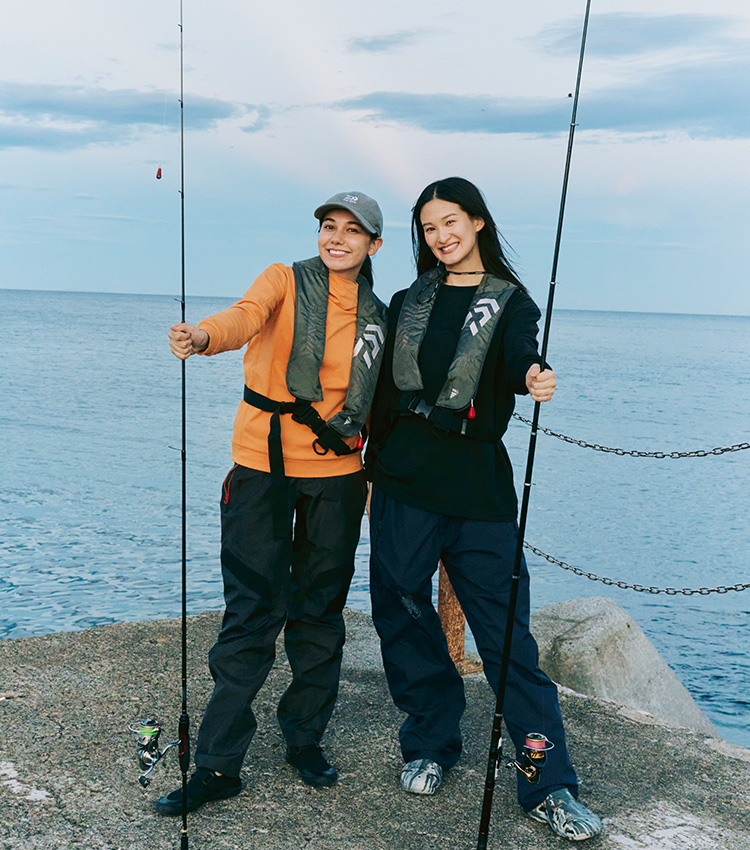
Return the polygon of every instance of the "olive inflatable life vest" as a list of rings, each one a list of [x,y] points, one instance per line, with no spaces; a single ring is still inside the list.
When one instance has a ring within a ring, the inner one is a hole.
[[[287,369],[287,388],[296,399],[312,402],[324,399],[319,374],[324,354],[329,291],[328,270],[320,257],[316,257],[293,264],[296,294],[294,337]],[[360,275],[358,285],[357,321],[349,384],[343,408],[327,422],[328,426],[347,438],[358,434],[363,427],[372,403],[383,353],[388,309],[373,293],[369,283]]]
[[[268,439],[269,463],[272,480],[272,494],[274,521],[274,537],[284,537],[287,532],[284,519],[285,475],[280,422],[280,415],[290,414],[293,420],[308,427],[314,433],[313,448],[317,454],[324,455],[331,451],[340,456],[354,453],[362,447],[364,425],[373,399],[382,358],[387,322],[387,308],[373,293],[367,280],[359,275],[356,327],[349,384],[343,408],[326,423],[310,402],[323,400],[323,393],[319,373],[324,356],[329,292],[328,269],[319,256],[293,264],[296,297],[294,334],[287,370],[287,387],[296,400],[291,402],[274,400],[260,394],[245,385],[243,398],[246,403],[272,414]],[[361,439],[353,449],[344,439],[359,434]]]
[[[488,273],[484,275],[474,295],[460,333],[455,353],[445,381],[433,406],[429,404],[418,394],[424,387],[418,363],[419,351],[427,329],[437,290],[443,279],[444,269],[434,268],[420,276],[411,286],[405,296],[396,328],[392,367],[394,383],[401,392],[400,411],[414,413],[425,417],[438,427],[493,442],[500,438],[498,434],[481,432],[476,428],[472,428],[473,404],[492,337],[509,298],[517,288],[513,283]]]

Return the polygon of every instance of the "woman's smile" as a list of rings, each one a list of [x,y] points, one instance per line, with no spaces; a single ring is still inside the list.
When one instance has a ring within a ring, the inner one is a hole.
[[[329,270],[346,279],[355,281],[367,256],[374,256],[383,239],[372,237],[347,210],[332,209],[322,218],[318,239],[319,255]]]
[[[423,206],[420,217],[425,240],[429,248],[438,259],[443,262],[449,272],[481,271],[483,268],[479,248],[477,234],[485,226],[482,218],[469,216],[458,204],[434,198]]]

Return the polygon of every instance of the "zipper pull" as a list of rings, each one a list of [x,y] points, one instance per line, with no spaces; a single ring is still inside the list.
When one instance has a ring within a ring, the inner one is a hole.
[[[362,434],[360,433],[356,446],[356,449],[360,450],[362,449],[364,444],[364,440]]]
[[[468,413],[468,419],[473,420],[476,416],[476,412],[474,406],[474,399],[472,399],[470,405]]]

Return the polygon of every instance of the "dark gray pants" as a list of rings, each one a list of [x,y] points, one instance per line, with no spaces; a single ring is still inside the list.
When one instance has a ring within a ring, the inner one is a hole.
[[[278,718],[285,738],[290,747],[318,744],[335,705],[338,689],[344,634],[343,609],[353,573],[366,492],[363,472],[328,478],[286,478],[288,535],[281,539],[274,539],[270,474],[235,465],[224,482],[221,506],[222,530],[221,560],[226,607],[221,632],[209,655],[209,666],[216,685],[199,730],[195,759],[196,765],[237,777],[257,724],[251,705],[274,663],[276,639],[283,626],[286,652],[292,669],[292,681],[279,703]]]

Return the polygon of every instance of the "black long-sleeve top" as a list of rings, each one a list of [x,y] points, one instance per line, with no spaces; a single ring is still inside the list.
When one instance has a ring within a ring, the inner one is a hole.
[[[422,416],[396,413],[400,392],[393,381],[392,358],[398,317],[406,292],[396,292],[389,306],[389,327],[379,382],[374,401],[366,462],[369,477],[382,492],[406,504],[443,515],[486,521],[513,521],[517,516],[517,503],[510,460],[500,438],[496,445],[436,428]],[[504,434],[514,408],[516,394],[526,394],[525,376],[532,363],[541,363],[536,342],[540,312],[532,298],[519,289],[510,296],[490,343],[474,403],[477,425]],[[419,395],[433,405],[444,383],[476,287],[440,285],[418,357],[424,388]]]

